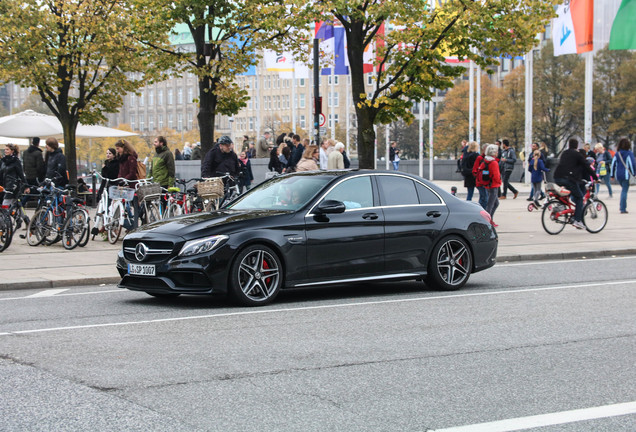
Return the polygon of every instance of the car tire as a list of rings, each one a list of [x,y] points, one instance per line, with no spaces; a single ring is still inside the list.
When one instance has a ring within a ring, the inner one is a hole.
[[[261,244],[249,246],[238,253],[231,268],[230,278],[229,293],[232,299],[245,306],[262,306],[270,303],[276,298],[283,284],[283,267],[278,255],[270,248]]]
[[[457,236],[449,236],[441,240],[434,248],[429,261],[427,276],[425,280],[427,285],[442,290],[448,291],[457,290],[464,286],[468,280],[471,273],[473,261],[472,253],[465,240]]]

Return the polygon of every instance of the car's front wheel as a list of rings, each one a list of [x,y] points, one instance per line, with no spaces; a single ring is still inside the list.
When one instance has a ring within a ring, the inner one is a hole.
[[[262,245],[252,245],[242,250],[235,259],[231,269],[229,293],[237,302],[247,306],[259,306],[269,304],[278,294],[283,284],[283,268],[280,260],[275,252],[269,247]]]
[[[438,243],[434,249],[429,262],[426,280],[426,284],[442,290],[458,290],[468,281],[472,268],[472,255],[470,249],[465,241],[459,237],[455,236],[449,236]]]

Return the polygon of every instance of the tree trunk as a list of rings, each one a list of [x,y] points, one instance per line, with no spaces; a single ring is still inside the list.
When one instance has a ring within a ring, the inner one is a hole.
[[[68,184],[70,185],[77,186],[77,161],[76,138],[76,131],[79,120],[73,118],[70,114],[60,113],[60,121],[63,127],[64,139],[64,149],[63,151],[65,156],[68,178]]]
[[[363,169],[375,169],[375,140],[376,138],[373,126],[374,125],[373,118],[376,117],[371,115],[364,109],[357,110],[358,123],[357,128],[358,135],[357,140],[358,147],[359,167]]]
[[[201,153],[202,157],[201,162],[202,163],[207,152],[212,149],[214,138],[214,131],[215,121],[214,116],[216,105],[216,97],[212,92],[210,85],[211,80],[208,76],[199,81],[199,110],[197,117],[199,125],[201,145]]]

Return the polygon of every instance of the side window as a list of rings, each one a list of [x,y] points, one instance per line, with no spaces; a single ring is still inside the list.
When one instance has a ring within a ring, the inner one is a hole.
[[[343,202],[345,205],[346,209],[351,209],[373,207],[373,195],[370,177],[368,176],[349,178],[336,186],[325,196],[323,200],[335,200]]]
[[[441,202],[440,198],[432,191],[429,188],[418,182],[415,182],[420,204],[440,204]]]
[[[382,199],[382,205],[385,206],[408,205],[416,205],[420,203],[414,182],[410,179],[404,177],[379,175],[377,178],[380,188]]]

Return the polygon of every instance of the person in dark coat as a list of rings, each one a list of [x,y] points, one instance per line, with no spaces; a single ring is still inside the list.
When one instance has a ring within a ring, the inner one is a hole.
[[[45,178],[52,180],[57,187],[63,187],[67,185],[68,181],[68,176],[67,172],[66,159],[58,143],[57,139],[51,137],[46,140],[46,152],[45,161],[46,169]]]
[[[240,175],[238,184],[239,188],[239,193],[242,194],[244,189],[249,190],[251,186],[251,183],[254,179],[250,161],[245,151],[242,151],[238,158],[240,169],[241,177]]]
[[[134,148],[128,141],[121,139],[115,145],[115,149],[118,155],[119,171],[117,177],[129,180],[138,180],[137,167],[137,160],[138,156]],[[135,184],[128,184],[129,187],[134,188]]]
[[[237,178],[240,171],[238,159],[236,154],[232,149],[232,145],[233,143],[230,137],[226,136],[220,137],[217,145],[207,153],[201,167],[201,178],[222,177],[225,173],[229,173],[232,177]]]
[[[113,148],[109,148],[106,152],[106,159],[103,167],[101,171],[102,180],[97,197],[97,200],[101,199],[101,195],[106,184],[106,179],[113,179],[118,178],[119,172],[119,161],[117,158],[117,151]]]
[[[39,147],[40,139],[39,137],[33,137],[31,143],[31,144],[25,152],[23,152],[23,166],[27,184],[35,188],[44,179],[45,173],[44,157],[43,152]],[[29,195],[24,194],[22,198],[22,205],[25,206],[29,199]]]
[[[16,144],[7,144],[4,153],[4,157],[0,161],[0,185],[4,186],[5,192],[2,202],[2,206],[11,206],[20,192],[21,187],[26,184],[26,180],[19,157],[19,150]]]
[[[466,201],[472,201],[473,196],[476,185],[476,180],[473,174],[473,169],[478,156],[479,156],[479,143],[472,141],[465,146],[466,150],[461,160],[461,173],[464,178],[464,185],[467,189],[467,194]]]
[[[278,173],[282,173],[283,167],[280,158],[279,151],[279,147],[274,147],[270,152],[270,160],[268,166],[269,171],[274,171]]]

